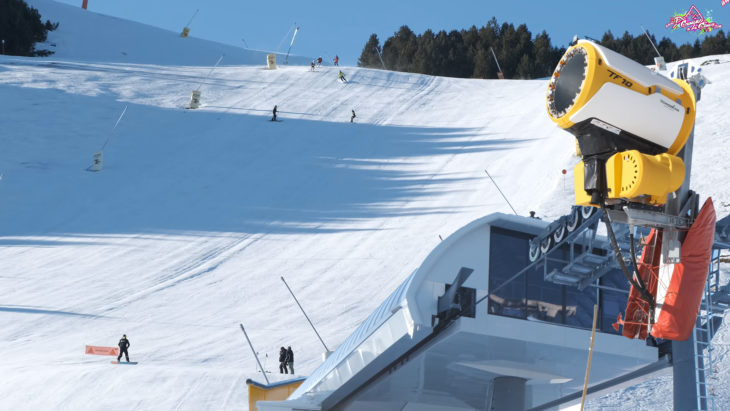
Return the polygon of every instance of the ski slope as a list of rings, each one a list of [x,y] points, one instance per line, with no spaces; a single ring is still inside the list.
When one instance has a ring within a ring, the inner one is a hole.
[[[309,71],[307,58],[290,57],[290,65],[264,71],[265,53],[239,49],[101,15],[46,0],[30,0],[44,18],[61,24],[48,38],[57,53],[47,58],[0,57],[0,282],[1,409],[153,409],[157,410],[248,409],[246,378],[263,379],[238,325],[243,323],[272,380],[284,379],[276,372],[278,347],[292,345],[297,375],[306,375],[318,366],[324,350],[279,278],[284,275],[330,349],[335,348],[423,259],[440,240],[475,218],[497,211],[525,215],[532,209],[545,220],[565,214],[572,203],[573,137],[554,126],[544,111],[545,81],[502,81],[455,79],[346,67],[342,68],[349,82],[342,84],[331,66]],[[705,67],[709,80],[698,107],[692,181],[695,191],[714,198],[719,218],[730,212],[727,160],[730,150],[730,121],[725,114],[730,63]],[[663,379],[590,402],[592,409],[671,408],[671,379]],[[109,364],[110,357],[84,355],[84,344],[114,346],[123,333],[131,339],[130,357],[140,365],[120,367]],[[717,337],[719,410],[730,408],[728,330]],[[93,154],[104,147],[103,171],[89,172]],[[202,91],[201,109],[184,110],[194,89]],[[280,122],[268,122],[273,106],[278,105]],[[509,200],[509,205],[486,174],[486,168]],[[358,114],[353,125],[349,122],[352,109]]]

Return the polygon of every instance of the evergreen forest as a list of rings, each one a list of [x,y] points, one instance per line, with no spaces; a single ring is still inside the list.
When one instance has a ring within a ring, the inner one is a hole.
[[[372,34],[366,43],[358,60],[358,66],[408,72],[450,77],[496,79],[500,70],[506,79],[531,79],[549,77],[566,49],[553,45],[549,36],[545,31],[533,36],[524,23],[516,27],[510,23],[499,24],[494,17],[485,26],[459,30],[435,32],[428,30],[421,34],[415,34],[409,27],[404,25],[381,45],[376,34]],[[730,53],[730,39],[720,30],[712,34],[704,34],[692,44],[677,45],[665,36],[658,43],[654,35],[649,35],[666,62],[709,55]],[[620,38],[608,31],[596,42],[645,65],[653,64],[656,53],[645,34],[634,36],[626,31]]]

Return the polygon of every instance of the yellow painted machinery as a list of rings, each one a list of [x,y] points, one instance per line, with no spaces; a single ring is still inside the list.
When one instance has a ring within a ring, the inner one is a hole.
[[[679,79],[671,80],[621,55],[590,41],[581,40],[568,49],[557,66],[549,84],[547,96],[547,110],[550,117],[557,125],[576,136],[583,160],[574,169],[575,196],[576,204],[598,206],[602,200],[608,203],[624,201],[654,205],[665,204],[667,194],[678,189],[684,180],[684,164],[677,155],[685,145],[694,127],[696,101],[691,87],[686,81]]]

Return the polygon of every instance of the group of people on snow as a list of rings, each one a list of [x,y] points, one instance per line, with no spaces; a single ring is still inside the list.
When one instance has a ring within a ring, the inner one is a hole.
[[[294,355],[291,346],[286,347],[288,348],[281,347],[279,354],[279,371],[283,374],[294,374]],[[119,362],[124,354],[127,362],[130,362],[129,358],[128,349],[131,345],[125,333],[118,342],[119,352],[117,360]],[[353,115],[354,117],[354,110]]]
[[[285,374],[294,374],[294,365],[293,367],[294,359],[293,352],[291,346],[286,347],[288,348],[281,347],[279,354],[279,363],[280,363],[279,367],[280,373]]]
[[[314,71],[315,67],[320,67],[323,61],[323,59],[321,56],[316,59],[312,61],[310,65],[311,71]],[[333,65],[335,66],[339,66],[339,58],[336,54],[333,60]]]

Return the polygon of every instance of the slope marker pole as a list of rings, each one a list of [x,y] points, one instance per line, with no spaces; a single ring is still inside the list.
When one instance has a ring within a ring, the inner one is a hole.
[[[598,305],[594,303],[593,321],[591,338],[590,343],[589,354],[587,364],[582,395],[580,410],[583,411],[587,390],[589,376],[591,365],[592,355],[594,346],[596,325],[597,321]]]

